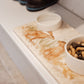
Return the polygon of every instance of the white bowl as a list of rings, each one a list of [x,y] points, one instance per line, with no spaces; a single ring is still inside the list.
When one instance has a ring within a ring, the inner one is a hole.
[[[73,42],[77,42],[83,40],[84,40],[84,36],[79,36],[77,37],[76,37],[67,42],[67,44],[65,46],[65,50],[67,55],[66,58],[66,63],[69,68],[73,71],[81,75],[84,75],[84,60],[81,60],[74,57],[70,54],[69,53],[67,49],[68,46]]]
[[[60,15],[53,13],[46,13],[44,14],[43,14],[37,17],[36,21],[38,30],[47,31],[55,31],[56,30],[60,27],[62,23],[62,19]]]

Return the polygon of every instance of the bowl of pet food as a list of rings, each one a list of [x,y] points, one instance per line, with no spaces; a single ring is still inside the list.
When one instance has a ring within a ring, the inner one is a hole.
[[[76,37],[68,41],[65,46],[65,50],[67,55],[66,58],[66,63],[67,65],[72,71],[81,75],[84,75],[84,36],[82,35],[77,37]]]

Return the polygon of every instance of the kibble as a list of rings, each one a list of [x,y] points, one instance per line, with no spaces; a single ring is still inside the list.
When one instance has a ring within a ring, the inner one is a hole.
[[[84,43],[80,43],[82,44],[80,45],[84,47]]]
[[[69,45],[71,46],[68,46],[68,52],[74,57],[79,59],[84,60],[84,40],[80,41],[82,42],[73,42]]]

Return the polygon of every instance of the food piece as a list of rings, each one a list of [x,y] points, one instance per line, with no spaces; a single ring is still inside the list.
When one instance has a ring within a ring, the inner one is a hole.
[[[81,43],[82,42],[78,42],[76,43],[80,45]]]
[[[71,44],[73,47],[73,48],[77,49],[75,48],[80,47],[80,44],[76,43],[77,42],[72,42]]]
[[[80,55],[79,54],[78,59],[82,59],[82,55]]]
[[[72,54],[72,51],[71,50],[67,51],[71,54]]]
[[[84,60],[84,40],[80,41],[82,42],[73,42],[69,45],[71,46],[68,46],[68,52],[73,56],[76,58],[83,60]]]
[[[81,55],[81,51],[76,51],[77,56],[78,55]]]
[[[84,47],[84,42],[83,43],[82,41],[81,46]]]
[[[77,47],[76,51],[80,51],[84,50],[84,47]]]
[[[78,55],[76,54],[73,56],[76,58],[78,58]]]
[[[71,44],[70,49],[71,50],[73,57],[75,54],[75,50]]]
[[[82,56],[84,59],[84,51],[82,51]]]

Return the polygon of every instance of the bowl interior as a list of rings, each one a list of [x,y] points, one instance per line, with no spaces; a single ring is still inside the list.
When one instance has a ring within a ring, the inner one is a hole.
[[[55,24],[59,22],[61,19],[61,18],[58,14],[54,14],[50,13],[49,14],[45,14],[41,15],[37,18],[37,20],[40,24],[49,25]]]
[[[84,40],[84,36],[81,36],[74,38],[67,43],[67,50],[68,48],[72,42],[82,42],[80,41]]]

